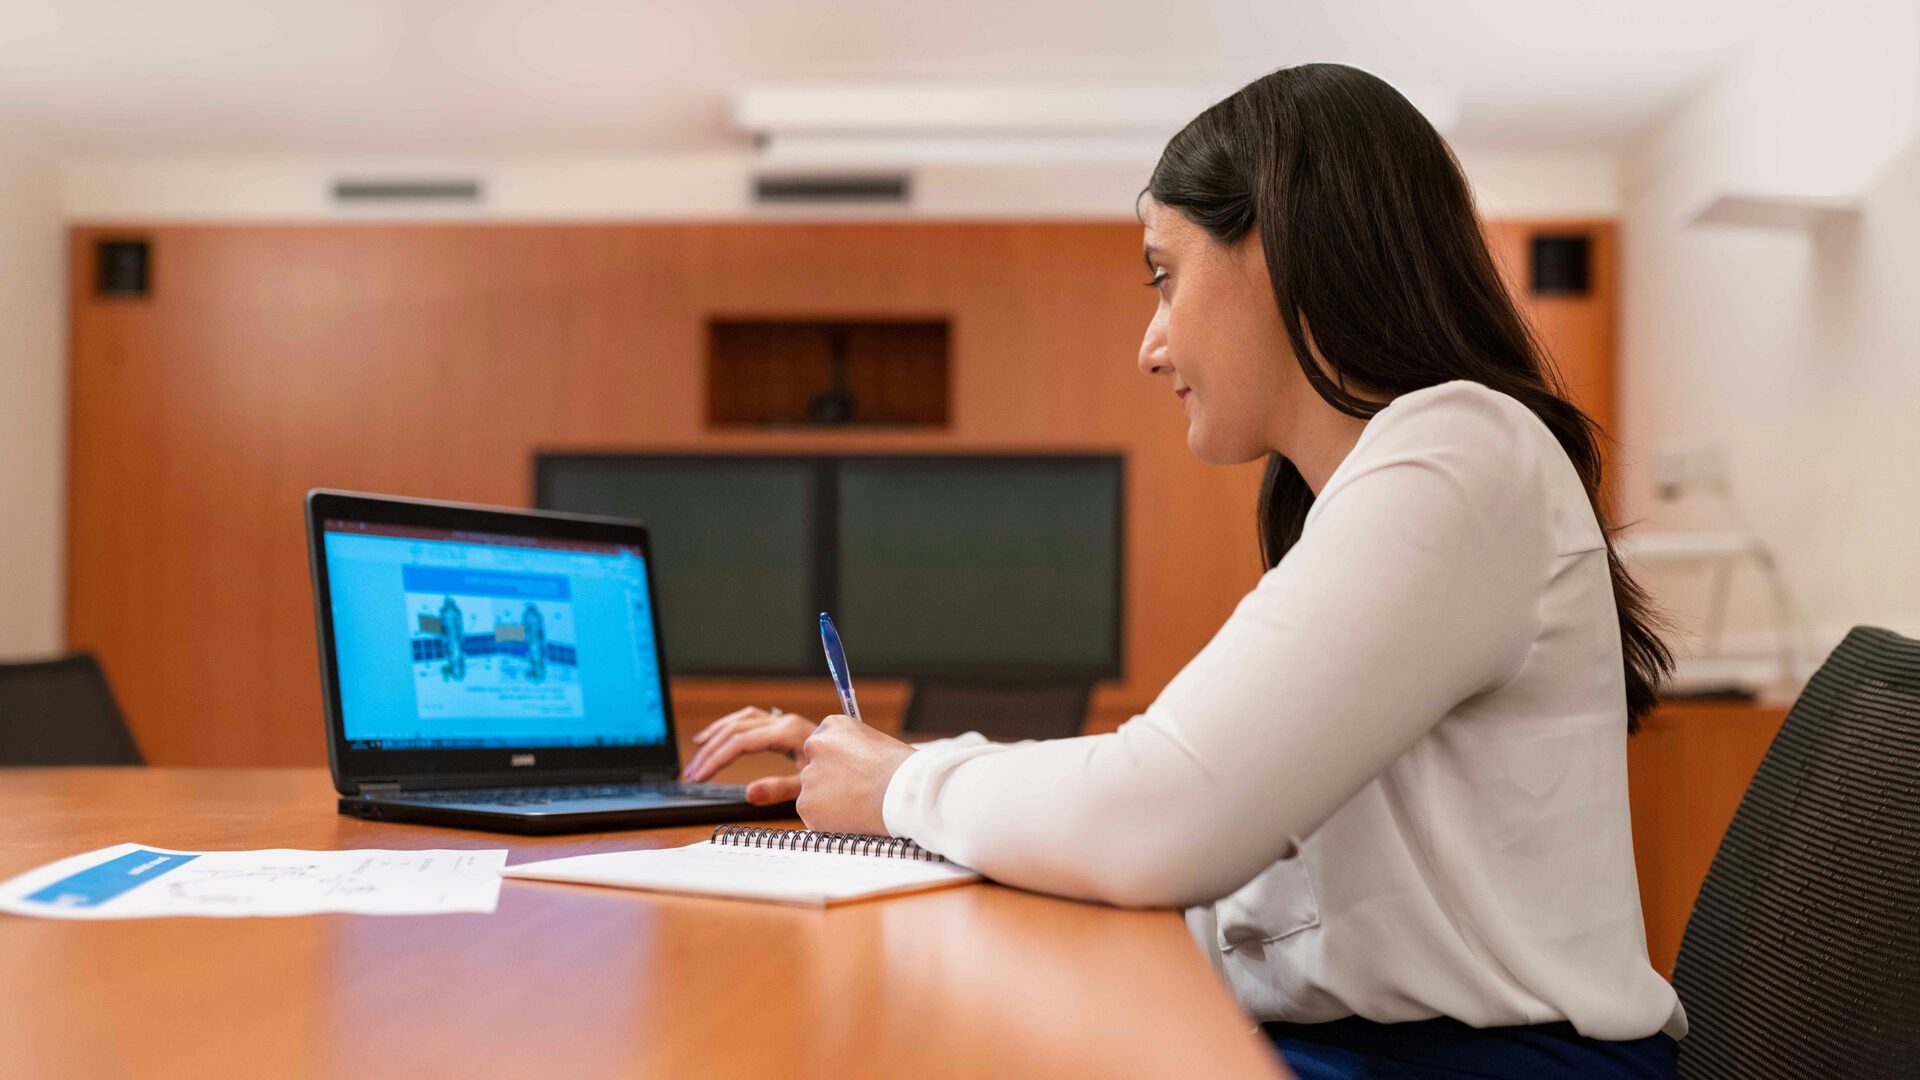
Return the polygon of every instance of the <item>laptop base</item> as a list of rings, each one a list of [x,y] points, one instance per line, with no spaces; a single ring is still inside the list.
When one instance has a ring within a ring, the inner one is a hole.
[[[375,821],[406,822],[524,835],[545,835],[637,829],[683,824],[695,824],[796,817],[795,803],[789,801],[765,806],[688,799],[684,804],[645,806],[603,811],[570,810],[566,811],[493,810],[362,797],[341,797],[338,802],[339,814]]]

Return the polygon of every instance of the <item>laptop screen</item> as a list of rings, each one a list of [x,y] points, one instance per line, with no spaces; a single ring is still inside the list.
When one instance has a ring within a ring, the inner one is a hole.
[[[666,743],[669,729],[653,631],[647,563],[640,548],[582,541],[497,535],[329,519],[322,524],[344,740],[350,750],[403,750],[512,747],[631,747]]]

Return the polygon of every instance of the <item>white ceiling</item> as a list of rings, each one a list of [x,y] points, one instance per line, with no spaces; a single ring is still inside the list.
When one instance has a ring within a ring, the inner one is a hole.
[[[728,119],[728,91],[749,82],[808,78],[1140,82],[1244,81],[1272,68],[1312,60],[1341,60],[1393,78],[1452,87],[1463,109],[1453,140],[1468,146],[1611,148],[1652,120],[1756,33],[1765,17],[1808,0],[1292,0],[1267,3],[1163,0],[320,0],[0,0],[0,122],[75,152],[672,153],[742,145]]]

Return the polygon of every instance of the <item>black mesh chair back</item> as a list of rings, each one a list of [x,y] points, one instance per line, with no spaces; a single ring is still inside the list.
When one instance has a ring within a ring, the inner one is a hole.
[[[1675,970],[1675,984],[1691,1024],[1679,1055],[1683,1077],[1820,1078],[1920,1076],[1920,644],[1883,629],[1855,628],[1816,673],[1789,713],[1746,793],[1711,866],[1685,931]]]
[[[145,763],[129,732],[100,665],[91,653],[83,652],[60,659],[25,663],[0,663],[0,766],[81,765],[140,765]]]
[[[1092,688],[1087,682],[972,682],[925,680],[915,682],[903,719],[903,733],[910,736],[947,736],[977,730],[996,742],[1069,737],[1081,734]]]

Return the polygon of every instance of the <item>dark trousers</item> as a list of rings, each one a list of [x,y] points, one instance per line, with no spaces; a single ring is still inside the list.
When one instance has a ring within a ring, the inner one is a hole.
[[[1447,1018],[1387,1025],[1354,1017],[1322,1024],[1266,1023],[1261,1026],[1298,1080],[1550,1080],[1561,1078],[1604,1080],[1676,1080],[1678,1042],[1663,1034],[1618,1043],[1582,1037],[1569,1022],[1481,1029]]]

